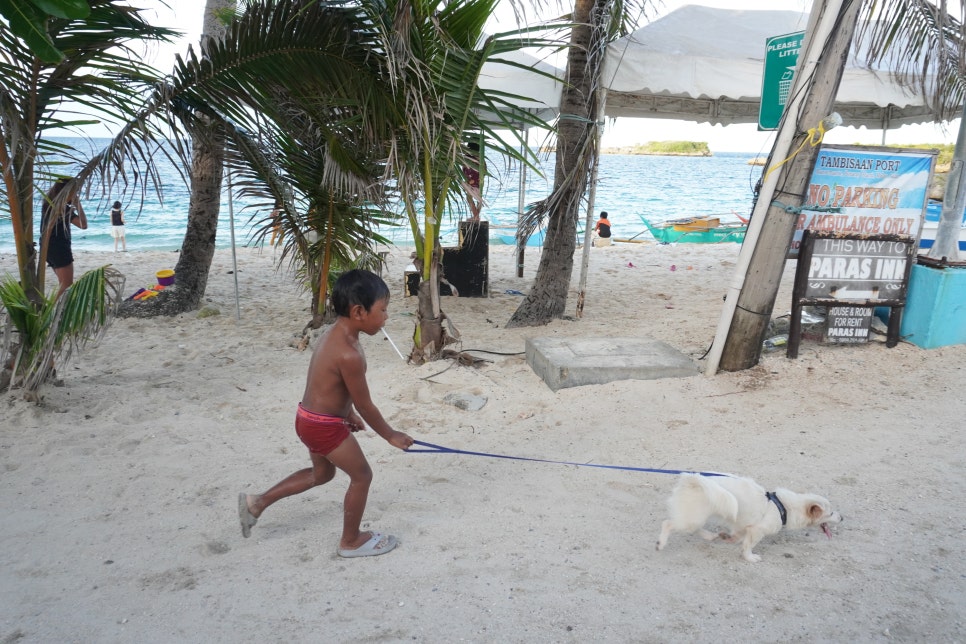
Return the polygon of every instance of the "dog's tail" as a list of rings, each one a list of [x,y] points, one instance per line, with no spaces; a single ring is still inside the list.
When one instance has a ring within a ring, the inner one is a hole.
[[[736,521],[738,512],[738,503],[733,494],[707,477],[699,474],[686,473],[681,475],[679,487],[681,493],[700,495],[712,508],[715,514],[730,521]]]

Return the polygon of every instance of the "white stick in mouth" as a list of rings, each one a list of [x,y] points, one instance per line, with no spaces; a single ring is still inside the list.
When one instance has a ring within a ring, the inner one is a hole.
[[[386,338],[390,343],[402,360],[406,361],[406,357],[402,353],[385,330],[385,328],[381,328],[382,331]]]

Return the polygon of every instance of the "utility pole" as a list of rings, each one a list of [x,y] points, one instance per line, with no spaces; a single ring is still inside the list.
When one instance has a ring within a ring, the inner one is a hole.
[[[706,373],[713,376],[718,370],[735,371],[751,368],[758,363],[764,338],[773,310],[791,241],[812,170],[819,151],[823,121],[830,114],[847,59],[861,4],[860,0],[815,0],[792,91],[793,98],[779,129],[777,140],[768,165],[746,238],[741,250],[734,280],[727,295],[724,309],[708,359]]]
[[[947,261],[959,261],[958,239],[963,213],[966,208],[966,162],[966,104],[964,104],[960,127],[945,191],[942,211],[934,245],[929,250],[927,256],[934,259],[946,258]]]

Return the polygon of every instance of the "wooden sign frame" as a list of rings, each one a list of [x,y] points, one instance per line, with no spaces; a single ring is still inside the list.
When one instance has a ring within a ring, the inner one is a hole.
[[[797,359],[801,338],[801,314],[804,306],[890,308],[886,346],[892,348],[898,344],[902,310],[905,304],[909,276],[918,251],[918,241],[914,238],[895,235],[849,235],[826,231],[805,230],[797,265],[793,293],[787,357]]]

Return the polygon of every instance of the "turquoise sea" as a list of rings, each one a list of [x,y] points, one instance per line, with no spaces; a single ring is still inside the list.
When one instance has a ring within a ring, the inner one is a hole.
[[[643,215],[654,221],[697,215],[717,215],[724,221],[736,221],[735,213],[747,216],[752,208],[752,188],[762,169],[747,163],[756,155],[745,153],[716,153],[711,157],[675,157],[608,155],[602,157],[593,212],[608,211],[615,238],[653,239],[639,218]],[[175,168],[165,162],[158,162],[163,186],[163,205],[152,192],[141,205],[139,196],[117,195],[82,201],[90,224],[87,230],[72,229],[74,249],[113,251],[109,211],[114,199],[121,200],[126,213],[128,250],[176,250],[181,247],[187,220],[189,192]],[[501,160],[487,159],[491,175],[485,184],[483,217],[490,222],[492,243],[501,243],[500,235],[513,236],[518,214],[519,176],[515,170],[504,171]],[[253,230],[263,225],[270,208],[236,200],[232,204],[236,245],[243,246],[251,244]],[[526,203],[546,197],[552,184],[553,161],[552,156],[545,161],[544,178],[531,173],[527,175]],[[229,247],[231,243],[228,190],[225,186],[216,242],[219,247]],[[379,231],[399,245],[412,245],[411,234],[407,226]],[[0,219],[0,252],[13,252],[14,246],[9,220]],[[454,213],[442,226],[444,245],[455,243],[457,222],[462,213]]]

